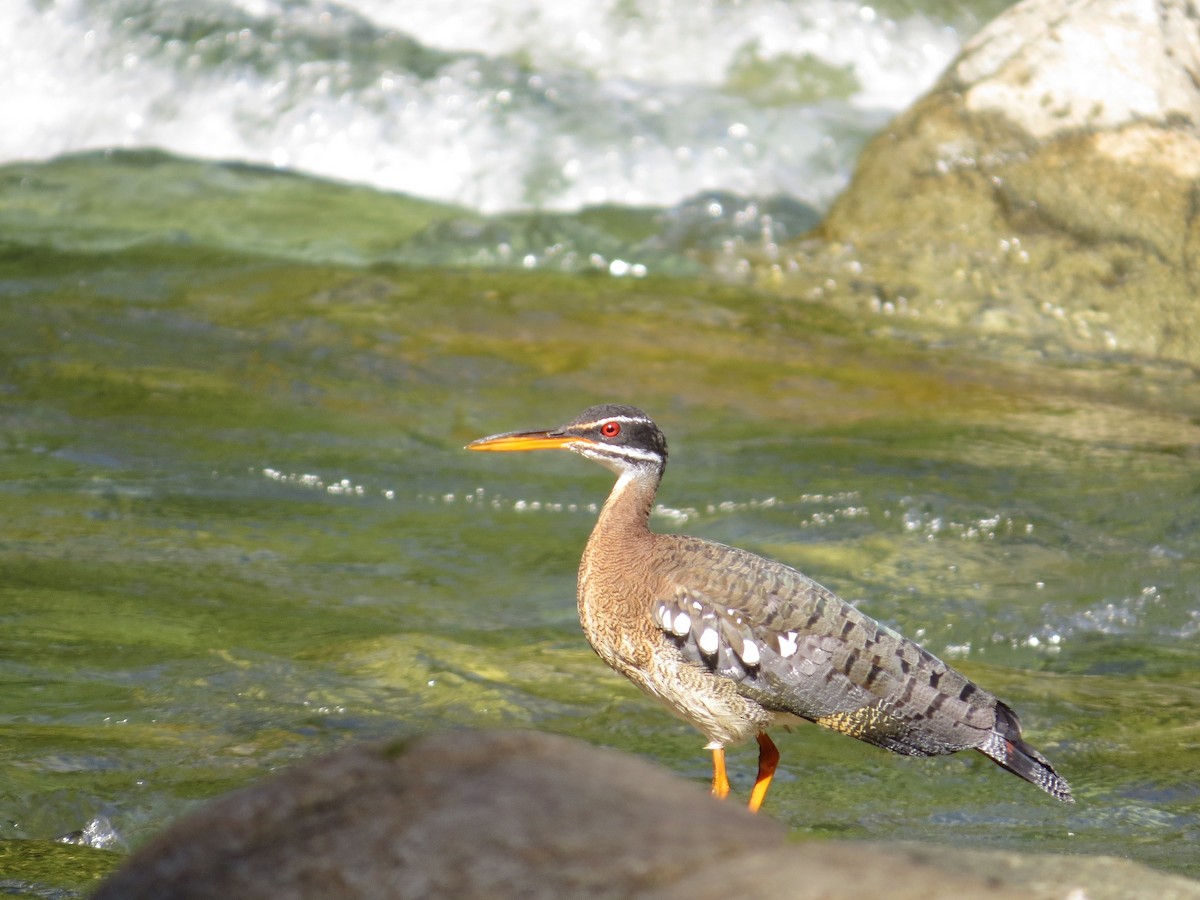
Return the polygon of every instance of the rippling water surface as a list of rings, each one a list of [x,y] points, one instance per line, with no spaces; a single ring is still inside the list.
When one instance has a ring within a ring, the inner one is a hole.
[[[15,4],[21,40],[0,29],[0,158],[0,325],[0,886],[13,892],[82,891],[131,848],[198,803],[296,760],[358,740],[466,727],[518,726],[565,733],[646,756],[703,785],[709,774],[702,740],[606,669],[584,644],[574,612],[574,571],[610,474],[571,456],[481,458],[460,448],[487,432],[558,424],[595,401],[635,402],[655,415],[671,441],[672,459],[653,524],[745,547],[797,566],[952,662],[1020,711],[1028,736],[1073,784],[1079,803],[1063,807],[976,756],[905,760],[809,726],[779,740],[784,760],[768,809],[803,835],[966,842],[981,846],[1125,856],[1195,876],[1200,819],[1197,425],[1193,373],[1114,359],[991,358],[961,334],[901,341],[819,307],[718,281],[712,257],[803,232],[846,177],[858,142],[930,81],[987,9],[892,8],[830,3],[523,4],[520,26],[486,4],[435,15],[419,4],[99,3]],[[736,792],[747,792],[754,754],[730,754]]]
[[[201,800],[259,777],[278,765],[356,740],[461,726],[520,726],[562,732],[645,755],[703,784],[708,763],[700,739],[606,669],[584,644],[574,615],[574,569],[610,475],[576,458],[479,457],[460,450],[469,439],[497,430],[555,424],[600,398],[640,403],[657,417],[672,441],[672,462],[653,524],[747,547],[798,566],[949,659],[1020,710],[1029,736],[1072,782],[1080,803],[1061,807],[977,757],[905,760],[809,726],[780,740],[785,764],[769,810],[805,834],[965,841],[981,845],[1122,855],[1193,873],[1197,830],[1196,675],[1200,602],[1193,549],[1200,505],[1195,487],[1196,431],[1182,374],[1117,367],[1004,364],[872,338],[861,326],[811,307],[697,282],[313,267],[160,248],[94,257],[21,255],[4,261],[0,558],[4,836],[7,855],[90,826],[92,845],[133,846]],[[746,791],[754,760],[748,749],[732,755],[736,791]],[[70,878],[85,879],[78,848],[67,848]]]

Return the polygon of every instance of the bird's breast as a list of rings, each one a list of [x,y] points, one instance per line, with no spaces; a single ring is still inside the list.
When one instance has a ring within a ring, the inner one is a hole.
[[[589,545],[580,564],[578,587],[578,607],[581,626],[590,644],[610,666],[627,675],[632,667],[646,668],[657,647],[666,639],[649,616],[655,581],[653,571],[646,568],[644,557],[634,553],[622,553],[611,548],[599,551]]]

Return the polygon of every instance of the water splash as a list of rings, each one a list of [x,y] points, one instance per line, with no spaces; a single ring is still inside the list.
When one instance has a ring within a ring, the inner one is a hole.
[[[110,850],[127,849],[127,845],[106,816],[102,815],[97,815],[82,829],[70,833],[57,838],[58,843],[81,845],[95,849]]]
[[[69,0],[46,7],[31,0],[15,0],[0,34],[0,113],[7,125],[0,137],[0,160],[41,159],[84,149],[152,146],[183,155],[267,164],[464,205],[485,212],[519,209],[571,210],[594,204],[669,206],[706,189],[752,196],[786,195],[822,207],[843,186],[862,141],[929,85],[958,49],[960,32],[920,13],[892,20],[872,7],[842,0],[793,0],[606,2],[524,0],[518,5],[482,0],[458,4],[255,0]]]

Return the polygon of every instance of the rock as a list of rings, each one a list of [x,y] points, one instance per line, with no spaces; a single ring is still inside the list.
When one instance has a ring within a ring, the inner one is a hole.
[[[534,734],[461,732],[441,735],[412,744],[359,746],[297,767],[268,782],[219,799],[177,825],[143,849],[95,896],[101,898],[410,897],[501,897],[626,896],[636,890],[644,891],[725,859],[784,843],[785,828],[767,818],[755,818],[734,805],[719,805],[701,791],[644,762],[562,738]],[[690,836],[697,825],[707,833],[727,835],[714,859],[711,841],[693,845]]]
[[[850,273],[828,296],[843,305],[887,311],[1068,350],[1111,351],[1200,365],[1200,218],[1200,13],[1182,0],[1027,0],[1007,10],[969,42],[935,88],[873,141],[864,153],[852,184],[833,206],[821,229],[832,265]]]
[[[1016,855],[926,847],[886,847],[848,843],[788,843],[785,828],[767,816],[751,816],[740,803],[714,801],[703,788],[637,759],[560,737],[518,732],[457,732],[406,743],[363,745],[302,764],[265,782],[220,798],[185,818],[133,855],[95,894],[96,900],[239,898],[484,898],[635,897],[669,900],[740,897],[785,897],[994,898],[1087,896],[1099,900],[1130,884],[1155,896],[1200,899],[1200,886],[1115,859],[1092,878],[1093,860],[1044,857],[1040,863]]]

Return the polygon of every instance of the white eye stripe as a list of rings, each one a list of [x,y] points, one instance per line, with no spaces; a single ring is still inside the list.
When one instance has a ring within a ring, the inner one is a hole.
[[[581,442],[576,446],[580,448],[579,452],[599,456],[622,459],[635,459],[650,462],[656,462],[661,460],[661,456],[653,452],[633,447],[626,446],[611,448],[591,442]]]
[[[608,422],[615,422],[627,424],[636,424],[653,425],[654,423],[649,419],[640,417],[618,416],[609,416],[591,422],[583,423],[578,423],[572,427],[581,428],[594,428]]]
[[[652,451],[644,450],[632,447],[624,447],[618,452],[614,452],[614,455],[629,457],[635,457],[642,460],[653,461],[660,459],[660,456]]]

